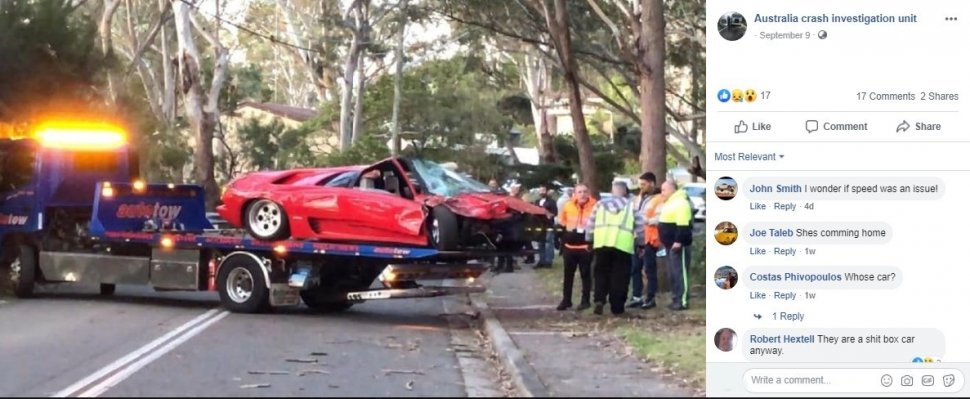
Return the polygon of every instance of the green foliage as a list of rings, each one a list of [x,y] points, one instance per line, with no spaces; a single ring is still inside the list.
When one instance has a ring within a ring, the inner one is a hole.
[[[288,129],[277,119],[265,124],[255,119],[249,119],[238,130],[240,140],[245,144],[240,153],[250,164],[253,170],[276,170],[308,166],[315,162],[309,146],[308,137],[311,131],[305,128],[293,129]]]
[[[624,164],[623,158],[619,156],[608,136],[600,135],[592,135],[591,139],[593,147],[594,158],[594,162],[598,175],[598,180],[595,185],[595,190],[604,191],[609,191],[613,179],[619,172],[623,170]],[[556,136],[554,144],[557,153],[560,157],[560,164],[569,168],[579,175],[580,170],[579,159],[579,154],[572,137],[568,137]]]
[[[227,84],[223,86],[220,98],[220,109],[231,111],[236,109],[242,101],[249,100],[260,102],[267,102],[271,100],[273,96],[273,91],[265,81],[262,69],[256,65],[251,63],[241,67],[230,67],[229,71]],[[211,75],[211,67],[205,71]],[[212,78],[207,76],[206,79]]]
[[[76,12],[70,1],[62,0],[0,0],[0,61],[0,110],[0,118],[11,118],[24,119],[51,109],[63,110],[67,108],[85,110],[98,103],[99,87],[105,70],[110,67],[110,58],[104,56],[96,45],[96,30],[91,18]]]
[[[360,165],[375,163],[390,156],[390,152],[385,142],[377,137],[370,135],[365,135],[356,142],[351,148],[344,152],[336,151],[320,158],[320,163],[325,166]]]
[[[481,73],[480,61],[473,58],[457,56],[450,59],[429,61],[407,70],[402,76],[401,87],[402,92],[400,112],[400,124],[402,132],[413,134],[419,147],[431,145],[450,147],[459,144],[467,145],[473,143],[475,133],[498,133],[507,131],[512,125],[512,119],[498,111],[498,103],[503,96],[501,85]],[[364,118],[367,134],[388,134],[391,120],[393,100],[393,75],[385,75],[369,86],[365,97]]]
[[[691,262],[688,268],[688,275],[690,279],[691,286],[698,285],[706,285],[706,237],[704,233],[693,236],[693,241],[691,245]]]

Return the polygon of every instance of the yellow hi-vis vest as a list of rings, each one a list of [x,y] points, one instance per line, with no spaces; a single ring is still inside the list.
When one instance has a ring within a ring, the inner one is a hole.
[[[634,229],[634,217],[631,202],[620,213],[610,213],[603,206],[598,210],[595,219],[595,226],[593,232],[593,248],[611,247],[630,254],[634,253],[635,240]]]

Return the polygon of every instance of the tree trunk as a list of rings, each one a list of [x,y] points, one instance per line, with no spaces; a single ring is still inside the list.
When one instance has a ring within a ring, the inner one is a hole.
[[[401,89],[404,59],[404,39],[407,26],[407,0],[402,0],[401,11],[400,31],[398,33],[398,39],[395,58],[394,95],[392,107],[392,123],[391,142],[392,140],[391,152],[392,156],[399,156],[401,149],[401,143],[400,132],[401,134],[400,121]]]
[[[364,50],[361,50],[358,54],[357,62],[356,89],[356,93],[351,141],[351,147],[362,136],[362,123],[364,107],[364,97],[366,89]]]
[[[641,130],[641,146],[640,163],[642,171],[652,171],[659,178],[666,179],[667,174],[666,159],[665,87],[664,74],[665,41],[664,32],[663,0],[641,0],[642,13],[637,51],[640,56],[639,79]]]
[[[556,156],[548,121],[548,94],[550,89],[549,72],[543,56],[525,55],[525,72],[523,77],[530,99],[530,103],[540,158],[540,163],[551,164],[556,163]]]
[[[108,57],[112,52],[112,24],[113,18],[120,4],[120,0],[105,0],[104,8],[99,25],[99,32],[101,40],[101,49],[103,54]],[[111,70],[106,72],[108,85],[108,99],[113,104],[117,97],[118,85],[116,77]]]
[[[205,112],[206,100],[202,83],[200,56],[193,38],[189,13],[190,7],[180,0],[171,0],[175,16],[176,33],[179,47],[179,70],[181,77],[181,88],[184,98],[185,111],[191,131],[195,139],[194,162],[194,173],[196,182],[202,185],[207,192],[206,199],[207,208],[211,209],[218,200],[218,188],[215,181],[214,173],[213,136],[216,118],[214,114]]]
[[[564,79],[568,88],[570,112],[573,126],[573,132],[579,156],[581,180],[591,187],[597,187],[597,174],[591,141],[585,123],[585,118],[583,112],[583,104],[579,80],[577,75],[578,65],[572,51],[569,20],[566,10],[565,0],[555,0],[555,23],[550,25],[550,33],[557,38],[556,42],[560,60],[563,65]]]
[[[360,51],[359,44],[355,34],[354,41],[351,46],[350,53],[348,56],[344,71],[343,81],[344,85],[340,107],[340,151],[347,151],[351,146],[353,137],[352,114],[354,83],[354,74],[357,68],[358,55]]]

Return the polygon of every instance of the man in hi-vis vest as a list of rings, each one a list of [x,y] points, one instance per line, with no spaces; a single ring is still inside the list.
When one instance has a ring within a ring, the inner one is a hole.
[[[594,257],[594,314],[602,314],[608,295],[612,314],[617,315],[624,313],[626,299],[630,278],[630,270],[636,247],[643,244],[644,221],[642,213],[637,211],[637,204],[630,202],[628,189],[625,183],[616,180],[613,184],[611,198],[598,202],[588,223],[592,228],[587,231],[587,240],[592,242]]]
[[[687,193],[682,189],[678,189],[674,181],[668,180],[662,184],[661,195],[666,198],[659,216],[659,229],[660,239],[666,249],[668,277],[671,289],[672,301],[668,308],[675,311],[688,309],[690,282],[689,273],[692,238],[693,210]]]

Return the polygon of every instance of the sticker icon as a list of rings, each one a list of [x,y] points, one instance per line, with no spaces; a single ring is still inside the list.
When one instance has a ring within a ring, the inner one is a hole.
[[[717,93],[717,97],[720,102],[725,103],[731,100],[731,92],[726,89],[722,89]]]
[[[951,387],[955,382],[955,375],[953,374],[948,374],[943,376],[943,383],[945,387]]]

